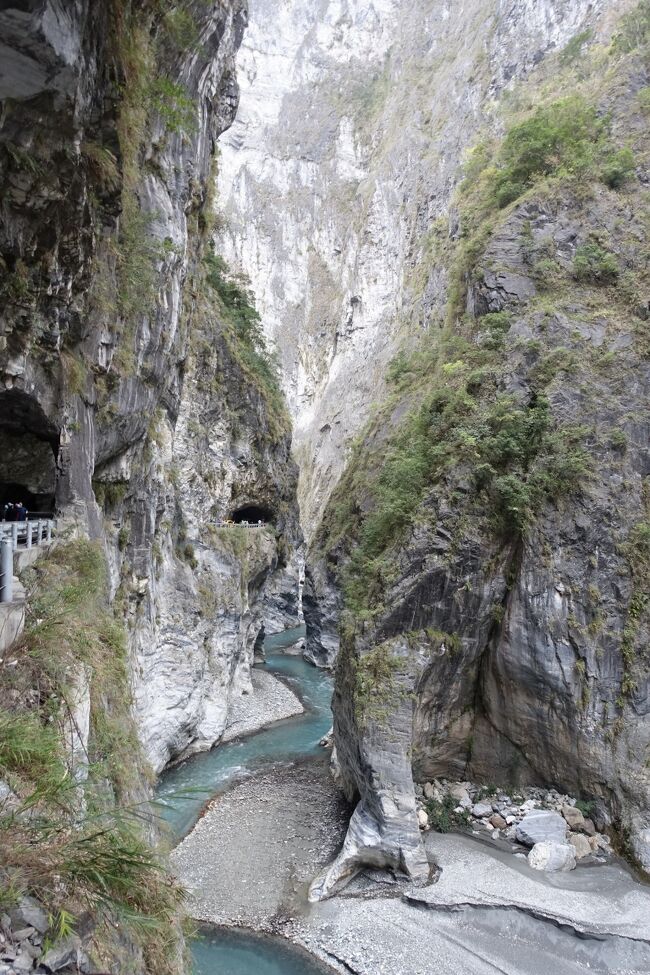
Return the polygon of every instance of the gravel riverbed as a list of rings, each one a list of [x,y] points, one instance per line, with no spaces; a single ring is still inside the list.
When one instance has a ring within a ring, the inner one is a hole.
[[[276,765],[246,779],[212,802],[192,832],[171,855],[177,874],[190,891],[192,913],[198,920],[284,934],[330,964],[335,971],[371,975],[546,975],[551,965],[555,975],[577,975],[582,972],[622,975],[650,972],[650,890],[637,884],[624,868],[616,863],[573,871],[570,875],[540,875],[515,858],[467,835],[427,833],[427,854],[441,869],[438,882],[422,889],[370,873],[354,882],[340,898],[309,906],[305,897],[310,880],[334,856],[343,839],[349,810],[330,777],[325,754],[322,759]]]
[[[260,667],[255,667],[251,673],[253,693],[244,695],[234,701],[231,707],[228,724],[220,743],[222,744],[259,730],[276,721],[284,719],[303,713],[305,709],[296,694],[282,681]]]

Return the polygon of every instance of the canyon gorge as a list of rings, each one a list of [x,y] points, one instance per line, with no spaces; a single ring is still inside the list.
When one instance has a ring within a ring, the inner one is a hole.
[[[23,502],[39,524],[52,519],[51,541],[2,524],[15,575],[13,600],[0,605],[0,973],[178,973],[189,970],[183,915],[207,925],[193,957],[199,975],[259,971],[315,971],[534,975],[552,960],[557,972],[645,972],[650,963],[650,471],[650,4],[643,0],[114,0],[8,0],[0,5],[0,504]]]

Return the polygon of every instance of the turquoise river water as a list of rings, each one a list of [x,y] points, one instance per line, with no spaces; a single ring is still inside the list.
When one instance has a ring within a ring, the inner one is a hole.
[[[319,741],[331,727],[332,717],[330,708],[332,685],[329,675],[304,661],[302,657],[282,653],[283,649],[292,645],[304,635],[304,630],[299,628],[268,637],[265,641],[267,670],[287,680],[299,695],[306,709],[304,714],[277,723],[248,737],[219,746],[211,751],[194,756],[163,774],[157,790],[160,814],[170,827],[175,839],[179,840],[191,830],[207,801],[243,777],[269,764],[290,761],[319,752]],[[205,927],[192,946],[195,975],[322,975],[324,969],[311,961],[309,957],[281,939],[263,937],[237,930]]]

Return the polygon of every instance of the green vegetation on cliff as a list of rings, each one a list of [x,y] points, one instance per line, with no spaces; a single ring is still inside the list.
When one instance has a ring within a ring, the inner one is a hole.
[[[109,967],[119,957],[120,945],[114,934],[117,925],[126,928],[142,951],[147,972],[177,971],[178,921],[182,892],[167,875],[162,861],[150,844],[153,821],[146,800],[147,770],[140,751],[131,713],[124,630],[106,602],[106,566],[99,546],[83,540],[61,545],[29,572],[29,621],[23,638],[2,667],[4,700],[0,715],[0,776],[14,793],[0,808],[0,899],[8,905],[24,891],[37,896],[52,918],[52,938],[63,928],[70,931],[89,912],[96,926],[93,938],[100,963]],[[89,707],[89,735],[85,743],[84,712]]]
[[[276,359],[268,350],[253,296],[248,287],[248,283],[243,277],[233,275],[222,257],[213,253],[207,255],[204,261],[206,282],[218,297],[221,312],[227,329],[226,336],[230,349],[244,371],[263,394],[269,408],[272,420],[281,428],[288,429],[289,422],[286,406],[280,385]]]
[[[499,380],[504,368],[501,338],[505,318],[489,314],[482,324],[488,325],[478,340],[447,332],[419,349],[412,357],[400,356],[392,370],[393,395],[389,406],[404,399],[415,404],[395,430],[379,456],[363,457],[363,448],[359,446],[328,511],[324,526],[332,545],[344,535],[357,539],[346,578],[347,606],[362,617],[379,608],[393,569],[391,550],[421,515],[421,505],[436,485],[447,491],[452,481],[473,498],[476,516],[487,521],[489,529],[508,543],[523,533],[544,505],[576,490],[591,468],[584,443],[589,430],[577,425],[559,425],[553,420],[543,388],[550,378],[542,373],[528,401],[501,390]],[[360,517],[361,504],[369,489],[372,499],[364,518]],[[388,408],[380,414],[384,422],[390,414]]]
[[[284,435],[289,429],[290,423],[279,381],[276,358],[268,350],[260,322],[260,317],[255,308],[253,296],[244,277],[232,273],[223,258],[213,252],[205,255],[203,273],[206,287],[202,287],[203,296],[210,306],[210,298],[214,299],[215,310],[224,326],[224,335],[228,348],[252,386],[259,390],[267,405],[271,429],[274,435]]]
[[[485,139],[470,154],[456,200],[460,233],[450,237],[442,220],[429,231],[425,250],[432,262],[446,269],[449,284],[445,327],[431,329],[412,351],[396,356],[389,374],[390,392],[354,449],[348,467],[326,511],[316,544],[341,564],[347,606],[356,620],[381,614],[406,540],[419,523],[434,524],[440,499],[454,511],[460,535],[467,525],[508,549],[532,529],[539,515],[586,485],[594,466],[595,434],[583,412],[575,421],[552,405],[554,392],[567,376],[587,395],[589,370],[612,370],[615,356],[581,348],[577,330],[569,347],[545,335],[556,314],[579,321],[581,315],[629,325],[643,346],[647,308],[647,239],[639,241],[644,219],[626,235],[626,216],[639,189],[634,170],[647,158],[647,145],[635,120],[629,127],[629,141],[622,141],[617,84],[629,69],[627,58],[648,40],[648,4],[643,3],[624,20],[609,51],[582,52],[590,37],[584,36],[574,50],[560,53],[537,87],[526,86],[509,101],[503,137]],[[551,237],[534,236],[530,219],[540,213],[550,226],[560,213],[575,237],[570,256],[560,255]],[[505,272],[534,283],[522,295],[498,293],[498,285],[486,284],[488,271],[492,282]],[[643,93],[627,99],[624,111],[642,113]],[[590,202],[604,199],[607,216],[598,222]],[[502,261],[512,259],[513,237],[519,250],[512,269]],[[569,83],[575,92],[570,96],[560,94]]]

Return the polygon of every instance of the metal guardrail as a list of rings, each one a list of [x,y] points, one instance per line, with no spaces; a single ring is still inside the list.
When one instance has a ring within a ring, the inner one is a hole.
[[[13,553],[20,550],[26,550],[51,542],[55,526],[53,518],[37,518],[24,521],[0,522],[0,603],[8,603],[13,601]]]
[[[253,528],[265,528],[268,523],[263,521],[253,522],[243,521],[239,522],[229,521],[219,522],[216,523],[215,527],[219,529],[236,527]]]

